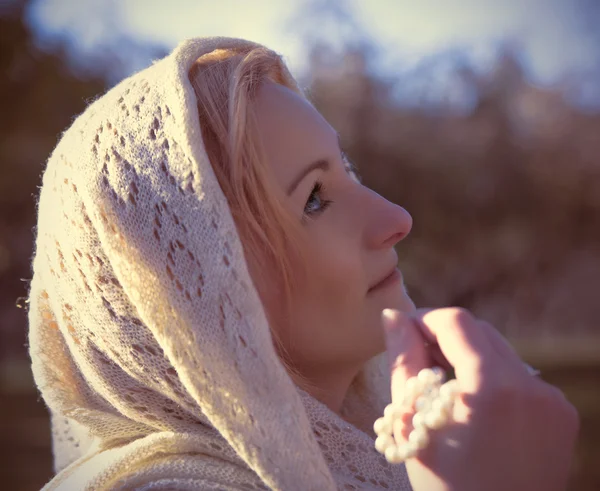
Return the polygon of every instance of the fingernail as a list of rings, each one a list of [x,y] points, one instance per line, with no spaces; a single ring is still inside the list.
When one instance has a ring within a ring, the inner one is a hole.
[[[393,321],[396,317],[396,311],[390,308],[386,308],[382,310],[382,316],[384,320]]]
[[[399,310],[388,308],[382,310],[382,321],[385,328],[393,327],[391,326],[398,321],[400,314]]]

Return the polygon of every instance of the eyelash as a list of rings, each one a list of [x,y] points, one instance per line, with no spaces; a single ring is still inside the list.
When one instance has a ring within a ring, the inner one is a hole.
[[[320,181],[317,181],[313,187],[304,210],[303,221],[307,219],[312,219],[325,211],[334,202],[331,200],[321,199],[321,205],[317,211],[306,211],[308,206],[308,205],[315,196],[319,196],[322,194],[327,194],[324,184]],[[362,184],[362,179],[353,163],[348,158],[346,154],[342,150],[342,159],[345,165],[345,168],[349,174],[353,176],[359,184]]]
[[[314,186],[310,194],[306,205],[304,209],[303,220],[308,218],[311,219],[325,211],[334,201],[330,200],[320,199],[321,203],[320,208],[316,211],[307,211],[308,205],[311,201],[313,197],[322,195],[320,194],[326,192],[325,187],[321,181],[317,181]]]

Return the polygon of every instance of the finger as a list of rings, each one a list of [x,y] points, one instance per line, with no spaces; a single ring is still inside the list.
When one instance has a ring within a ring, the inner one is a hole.
[[[498,353],[504,357],[516,361],[517,359],[523,362],[514,348],[502,334],[491,324],[487,321],[473,318],[478,325],[487,332],[491,344]],[[426,328],[423,333],[428,342],[435,346],[437,342],[435,335],[428,330]],[[417,310],[418,313],[424,315],[432,311],[441,309],[422,308]]]
[[[431,333],[421,330],[420,329],[421,334],[422,334],[426,341],[426,346],[433,363],[442,368],[446,371],[450,371],[454,369],[442,352],[439,346],[435,337]],[[431,311],[436,310],[432,308],[421,308],[417,310],[420,314],[424,314]],[[418,323],[416,327],[419,327]]]
[[[484,320],[475,319],[475,321],[481,329],[486,331],[491,345],[501,357],[507,360],[513,361],[520,371],[526,372],[530,375],[537,375],[541,372],[524,363],[517,351],[501,333],[491,324]],[[431,344],[430,348],[432,357],[439,365],[447,370],[451,367],[446,367],[446,364],[450,365],[439,349],[434,336],[427,331],[423,333],[427,340]],[[436,309],[419,309],[419,312],[424,314]]]
[[[485,320],[478,320],[476,321],[480,328],[486,332],[494,349],[502,356],[508,359],[513,360],[519,359],[518,355],[514,349],[495,327]]]
[[[425,347],[423,335],[410,317],[394,309],[383,309],[382,318],[386,340],[388,359],[390,365],[392,401],[402,401],[404,387],[408,379],[416,375],[420,370],[428,365],[428,355]]]
[[[514,347],[509,342],[493,325],[486,321],[482,320],[478,320],[477,322],[481,329],[487,332],[492,346],[499,355],[505,360],[509,362],[516,372],[524,376],[540,375],[540,371],[533,368],[524,362]]]
[[[482,384],[482,368],[493,364],[499,357],[491,345],[488,334],[478,326],[473,316],[464,309],[456,308],[443,308],[439,309],[418,309],[413,315],[419,328],[427,338],[438,344],[442,353],[446,359],[453,367],[457,378],[461,381],[461,388],[467,392],[477,392]]]
[[[432,343],[425,347],[434,365],[441,367],[444,371],[448,372],[453,370],[452,366],[445,357],[442,352],[438,344]]]
[[[499,355],[506,359],[514,362],[521,367],[523,366],[523,362],[514,348],[500,333],[492,324],[484,320],[476,320],[477,323],[481,329],[487,333],[490,343]]]

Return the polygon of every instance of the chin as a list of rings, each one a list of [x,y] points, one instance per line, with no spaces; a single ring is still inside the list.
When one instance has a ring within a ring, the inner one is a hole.
[[[374,334],[372,325],[367,326],[368,332],[368,339],[363,346],[367,348],[371,357],[381,354],[387,350],[385,337],[381,317],[381,311],[386,308],[392,308],[404,313],[412,313],[416,311],[415,304],[403,287],[397,294],[390,295],[389,300],[380,304],[377,308],[375,323],[379,327]]]
[[[397,295],[394,295],[394,297],[385,308],[391,308],[399,311],[405,313],[412,313],[416,311],[416,307],[413,301],[410,297],[403,286],[401,290]]]
[[[416,306],[413,301],[408,295],[406,292],[402,301],[402,306],[397,310],[408,313],[412,313],[416,311]]]
[[[382,324],[380,327],[375,333],[372,332],[369,337],[369,341],[364,344],[368,349],[368,354],[367,358],[369,359],[386,351],[387,350],[385,334]]]

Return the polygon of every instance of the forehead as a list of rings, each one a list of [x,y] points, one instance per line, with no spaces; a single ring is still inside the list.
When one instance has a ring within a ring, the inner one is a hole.
[[[335,154],[338,148],[337,133],[322,116],[308,101],[287,88],[272,82],[268,82],[262,85],[257,95],[257,119],[258,129],[269,165],[273,170],[278,181],[285,187],[294,177],[298,171],[318,159],[327,158]]]

